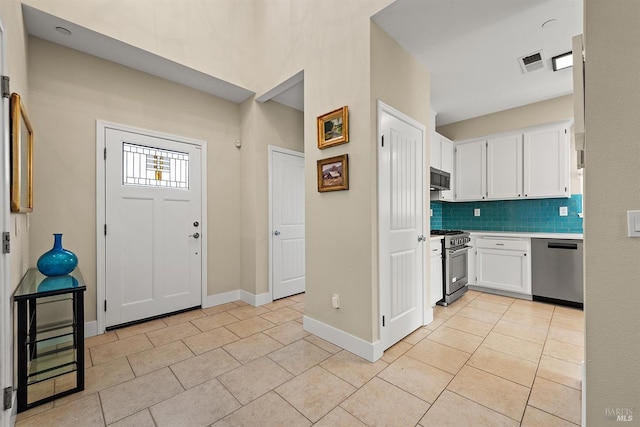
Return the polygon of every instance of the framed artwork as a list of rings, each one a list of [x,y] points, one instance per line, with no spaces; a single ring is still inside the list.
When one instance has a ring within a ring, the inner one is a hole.
[[[11,126],[11,212],[26,213],[33,211],[33,130],[26,111],[20,97],[17,93],[13,93],[10,98]]]
[[[343,190],[349,190],[348,154],[344,154],[339,156],[323,159],[317,161],[317,167],[318,191],[323,192]]]
[[[318,148],[322,149],[333,146],[346,143],[348,142],[348,107],[345,106],[325,114],[317,118],[318,136]]]

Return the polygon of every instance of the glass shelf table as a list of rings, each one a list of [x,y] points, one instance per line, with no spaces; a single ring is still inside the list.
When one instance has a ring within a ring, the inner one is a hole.
[[[17,350],[18,412],[22,412],[35,406],[69,394],[84,390],[84,316],[83,297],[86,286],[78,267],[68,275],[48,277],[43,275],[35,268],[29,268],[12,297],[17,306]]]

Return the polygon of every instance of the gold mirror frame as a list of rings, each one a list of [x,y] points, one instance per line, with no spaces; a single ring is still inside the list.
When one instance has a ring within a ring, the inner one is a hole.
[[[11,212],[24,213],[28,213],[33,211],[33,130],[25,108],[21,101],[20,95],[13,93],[10,100],[11,108],[11,157],[12,161],[11,168]]]

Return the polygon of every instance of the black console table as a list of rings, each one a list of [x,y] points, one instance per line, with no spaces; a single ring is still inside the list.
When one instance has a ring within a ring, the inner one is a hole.
[[[78,268],[66,276],[45,277],[35,268],[30,268],[21,281],[13,296],[13,300],[17,305],[17,335],[18,413],[35,406],[69,394],[84,390],[84,319],[83,296],[86,286]],[[75,387],[58,387],[53,379],[65,375],[75,375]]]

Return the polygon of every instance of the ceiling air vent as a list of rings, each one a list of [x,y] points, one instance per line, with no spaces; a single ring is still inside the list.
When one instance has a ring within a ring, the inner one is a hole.
[[[526,73],[545,68],[543,55],[541,50],[534,53],[518,58],[518,61],[523,72]]]

